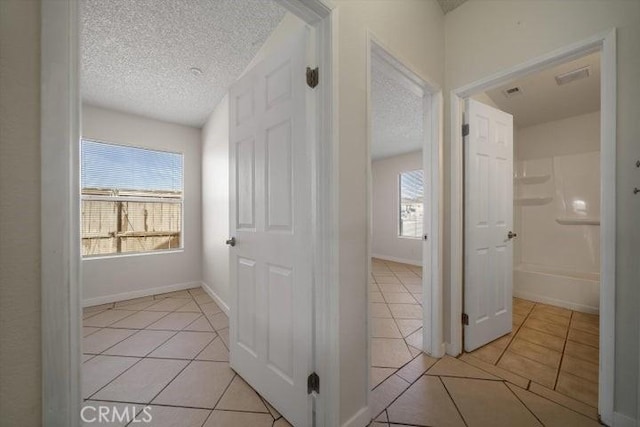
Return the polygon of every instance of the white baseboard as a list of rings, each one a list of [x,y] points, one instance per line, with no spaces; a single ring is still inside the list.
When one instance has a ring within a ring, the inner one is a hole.
[[[371,417],[369,413],[369,408],[367,406],[362,408],[353,416],[342,425],[342,427],[364,427],[369,425],[371,421]]]
[[[219,296],[209,285],[203,282],[202,283],[202,287],[205,291],[215,302],[223,311],[227,316],[228,318],[229,316],[229,311],[230,311],[229,307]]]
[[[423,262],[419,261],[401,258],[390,256],[378,254],[371,254],[372,258],[377,258],[382,260],[395,262],[407,264],[421,267]]]
[[[638,427],[638,423],[637,420],[627,416],[620,413],[614,412],[613,421],[613,426],[611,427]]]
[[[538,294],[514,289],[512,294],[516,297],[532,301],[561,307],[580,312],[592,314],[599,314],[599,310],[598,308],[559,299],[543,296]]]
[[[83,307],[88,307],[131,299],[164,293],[200,287],[204,284],[201,282],[186,282],[188,283],[183,283],[145,289],[98,297],[83,299],[82,304]]]

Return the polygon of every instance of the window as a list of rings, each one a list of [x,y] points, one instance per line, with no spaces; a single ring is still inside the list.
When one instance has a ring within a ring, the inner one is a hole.
[[[401,173],[399,180],[400,193],[399,208],[399,237],[421,238],[423,233],[423,193],[424,187],[422,170],[415,170]]]
[[[86,257],[166,250],[182,248],[183,194],[183,154],[84,140],[81,144],[81,221],[82,255]]]

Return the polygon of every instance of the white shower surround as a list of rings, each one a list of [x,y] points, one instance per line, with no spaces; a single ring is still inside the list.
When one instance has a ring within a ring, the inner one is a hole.
[[[599,207],[600,193],[599,113],[595,112],[567,119],[521,129],[516,132],[517,159],[516,163],[515,226],[519,236],[515,245],[514,296],[589,313],[599,313],[600,266]]]
[[[514,296],[529,300],[566,308],[576,311],[594,314],[599,313],[599,299],[600,273],[591,273],[577,272],[532,264],[520,264],[514,268]]]

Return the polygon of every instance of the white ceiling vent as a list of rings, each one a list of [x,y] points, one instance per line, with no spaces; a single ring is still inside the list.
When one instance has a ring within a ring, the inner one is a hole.
[[[509,98],[520,95],[523,93],[522,89],[519,87],[515,86],[504,90],[502,91],[505,97]]]
[[[555,76],[555,79],[558,85],[563,85],[582,79],[589,77],[590,73],[590,65],[585,67],[580,68]]]

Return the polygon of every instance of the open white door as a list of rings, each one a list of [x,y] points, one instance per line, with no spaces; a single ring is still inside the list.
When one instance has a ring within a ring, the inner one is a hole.
[[[312,371],[312,303],[311,168],[306,123],[306,104],[307,88],[305,77],[306,41],[308,36],[306,30],[245,74],[230,90],[230,231],[233,238],[230,260],[231,293],[230,318],[231,367],[296,427],[311,426],[311,401],[307,391],[307,379]]]
[[[468,98],[466,105],[466,122],[470,129],[465,139],[465,220],[464,243],[465,247],[464,296],[464,311],[468,321],[464,328],[464,351],[471,351],[510,332],[512,327],[513,247],[512,243],[513,211],[513,119],[511,115]]]

